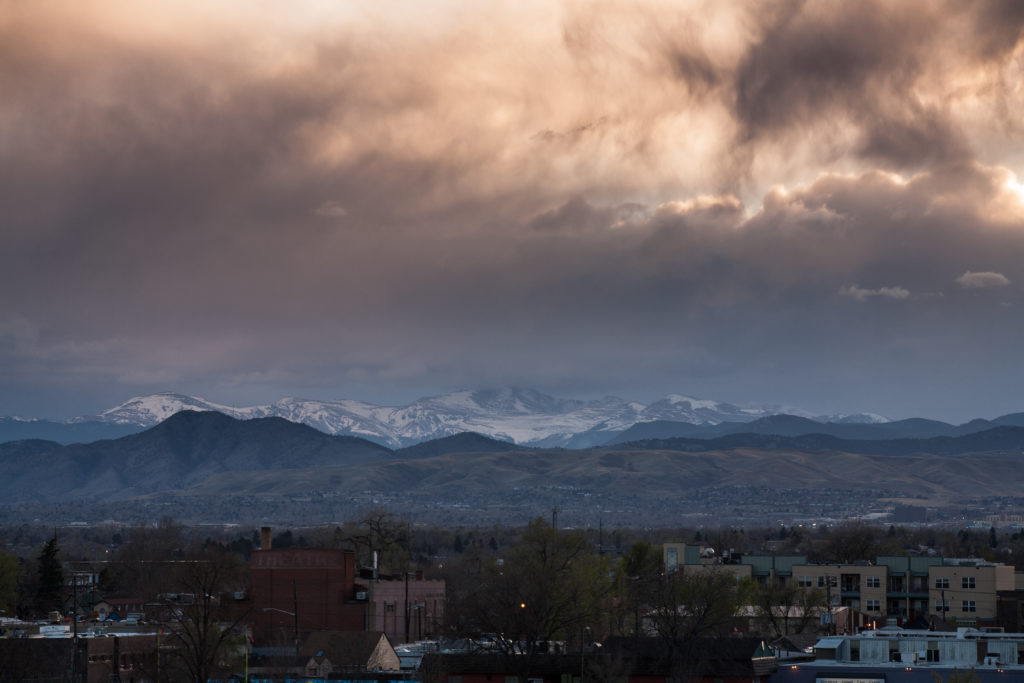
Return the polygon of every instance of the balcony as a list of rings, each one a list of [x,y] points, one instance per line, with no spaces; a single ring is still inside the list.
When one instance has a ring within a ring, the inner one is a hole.
[[[897,590],[897,585],[890,583],[887,587],[887,598],[910,598],[927,599],[929,596],[929,590],[927,584],[923,583],[910,583],[909,590],[905,590],[905,584],[900,586]]]

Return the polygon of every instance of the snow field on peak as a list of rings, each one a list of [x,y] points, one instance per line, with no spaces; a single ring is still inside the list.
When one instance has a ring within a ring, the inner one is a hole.
[[[100,421],[150,427],[183,410],[212,410],[240,419],[276,416],[330,433],[362,436],[394,447],[463,432],[475,432],[493,438],[527,444],[543,442],[547,445],[567,444],[576,435],[592,431],[596,433],[621,431],[641,422],[665,420],[698,424],[731,421],[745,422],[772,414],[767,408],[741,408],[731,404],[671,394],[648,405],[611,396],[591,401],[556,398],[533,390],[509,388],[490,391],[459,391],[440,396],[422,398],[406,406],[379,406],[352,399],[324,401],[288,397],[270,404],[237,408],[221,405],[199,398],[170,393],[136,397],[97,416]],[[879,416],[844,415],[844,421],[886,421]],[[809,417],[804,411],[785,411]]]

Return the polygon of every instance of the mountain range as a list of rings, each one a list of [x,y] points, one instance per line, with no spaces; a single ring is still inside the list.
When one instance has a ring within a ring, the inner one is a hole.
[[[668,504],[691,512],[718,507],[734,511],[761,496],[755,516],[774,506],[806,505],[818,495],[829,509],[848,503],[863,507],[875,500],[909,498],[936,503],[981,496],[1019,496],[1024,427],[1004,425],[969,434],[918,439],[846,439],[820,434],[789,436],[741,433],[711,439],[673,438],[578,450],[527,448],[467,432],[394,450],[358,437],[331,435],[275,416],[240,420],[215,412],[180,411],[150,429],[116,439],[69,445],[39,439],[0,443],[0,499],[12,507],[22,505],[114,504],[121,513],[147,500],[178,501],[196,519],[239,520],[245,514],[265,516],[283,508],[292,514],[302,505],[316,505],[315,518],[337,514],[338,506],[359,501],[419,502],[423,509],[461,507],[476,520],[503,521],[511,514],[533,514],[549,505],[590,505],[598,515],[664,515]]]
[[[0,441],[39,438],[66,444],[122,436],[153,426],[182,410],[213,411],[239,419],[277,417],[310,426],[326,434],[357,436],[394,449],[458,433],[475,432],[502,441],[536,447],[584,448],[608,443],[633,426],[646,423],[669,422],[693,426],[740,425],[783,412],[821,423],[856,426],[886,423],[885,417],[869,414],[817,416],[796,409],[773,406],[740,407],[733,404],[673,394],[648,404],[612,397],[588,401],[558,398],[530,389],[508,388],[484,391],[463,391],[421,399],[408,405],[395,407],[379,406],[355,400],[322,401],[288,398],[264,405],[241,407],[220,404],[200,398],[170,392],[133,398],[98,415],[79,417],[63,422],[0,417]],[[653,438],[654,434],[638,433],[635,438]],[[690,436],[681,432],[656,436]]]
[[[679,438],[709,440],[736,434],[751,434],[793,437],[809,435],[821,435],[843,440],[927,439],[941,437],[959,437],[974,434],[999,427],[1024,427],[1024,413],[1012,413],[989,420],[979,418],[959,425],[921,418],[913,418],[888,422],[856,423],[823,422],[793,415],[772,415],[747,422],[728,421],[715,424],[701,424],[664,420],[638,423],[613,436],[606,445]]]

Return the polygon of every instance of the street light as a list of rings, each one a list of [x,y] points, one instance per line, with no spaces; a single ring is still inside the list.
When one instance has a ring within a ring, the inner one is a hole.
[[[586,636],[591,630],[589,626],[583,626],[581,630],[580,657],[580,683],[584,683],[585,669],[585,662]]]
[[[294,625],[295,653],[297,657],[299,654],[299,638],[298,617],[297,612],[293,612],[273,607],[265,607],[261,609],[264,612],[279,612],[294,617]]]

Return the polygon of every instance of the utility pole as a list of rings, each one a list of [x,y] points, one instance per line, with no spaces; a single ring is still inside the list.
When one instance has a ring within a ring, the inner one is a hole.
[[[120,640],[118,636],[113,637],[113,645],[112,660],[111,660],[113,672],[109,680],[117,683],[121,683],[120,670]]]
[[[299,633],[299,621],[297,607],[297,580],[293,578],[293,606],[294,626],[295,648],[295,654],[297,658],[299,655],[300,644]]]
[[[580,657],[580,683],[584,683],[585,675],[585,660],[586,642],[587,640],[586,635],[590,630],[590,626],[581,626]]]
[[[836,629],[832,607],[831,592],[831,577],[826,575],[826,596],[828,611],[829,635],[835,635]]]
[[[78,677],[78,625],[77,612],[78,606],[77,599],[78,577],[73,567],[71,573],[73,585],[73,606],[72,613],[73,631],[72,668],[72,681],[77,683]]]

